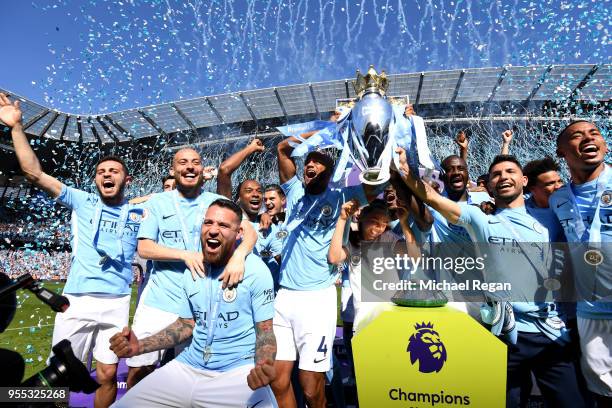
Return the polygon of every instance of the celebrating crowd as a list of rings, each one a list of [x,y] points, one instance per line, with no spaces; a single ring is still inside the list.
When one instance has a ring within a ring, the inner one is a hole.
[[[7,274],[11,278],[15,278],[25,273],[30,273],[35,279],[46,280],[57,280],[66,281],[70,265],[70,253],[66,251],[57,251],[51,252],[35,250],[14,250],[2,249],[0,252],[0,272]]]
[[[59,245],[63,245],[69,241],[70,230],[64,226],[56,226],[49,222],[39,222],[41,223],[25,222],[22,219],[17,221],[8,223],[0,223],[0,240],[10,243],[15,241],[24,242],[45,242]]]
[[[333,368],[332,352],[337,320],[336,284],[344,279],[339,270],[345,270],[343,292],[351,292],[355,324],[344,333],[360,329],[360,322],[369,311],[361,296],[361,261],[355,256],[363,243],[375,241],[390,243],[397,252],[417,257],[422,245],[441,242],[441,256],[454,257],[470,244],[488,243],[494,258],[504,257],[506,244],[514,248],[517,268],[527,275],[539,276],[543,267],[544,244],[551,242],[588,243],[607,254],[603,244],[611,239],[612,169],[604,162],[607,145],[596,124],[586,121],[571,122],[557,137],[557,155],[568,165],[572,181],[563,186],[554,159],[546,158],[524,165],[509,153],[512,131],[503,133],[504,151],[491,162],[488,173],[472,184],[467,168],[467,142],[464,134],[457,137],[460,152],[441,161],[443,187],[422,180],[409,166],[406,152],[398,147],[399,163],[384,191],[368,185],[343,186],[331,181],[335,161],[326,151],[314,150],[307,154],[301,174],[291,154],[295,146],[316,132],[285,139],[277,145],[279,183],[263,187],[256,179],[239,180],[236,197],[232,197],[231,174],[252,154],[265,148],[257,138],[224,161],[217,170],[204,165],[197,151],[187,147],[176,152],[163,182],[164,191],[126,202],[123,189],[133,179],[121,157],[104,157],[96,164],[96,195],[71,188],[43,171],[23,132],[19,104],[0,94],[0,120],[10,127],[17,159],[26,178],[72,211],[72,260],[64,294],[70,299],[70,309],[57,315],[52,343],[70,338],[76,356],[84,360],[92,345],[100,388],[96,391],[95,406],[109,406],[115,401],[117,361],[127,356],[129,392],[113,405],[119,407],[186,406],[296,406],[297,387],[310,407],[326,407],[325,374]],[[612,406],[612,303],[609,265],[587,269],[580,254],[570,253],[574,275],[589,274],[605,289],[602,296],[563,305],[550,301],[495,302],[475,293],[473,301],[453,304],[495,331],[508,346],[507,406],[525,406],[533,375],[549,407]],[[139,302],[132,327],[128,326],[132,258],[137,254],[148,262],[149,278]],[[501,326],[472,308],[502,310]],[[174,349],[177,358],[156,369],[168,349]],[[203,184],[217,177],[216,194],[203,190]],[[542,257],[530,257],[532,244],[539,244]],[[454,270],[435,270],[437,277],[454,275]],[[297,381],[291,379],[297,364]]]

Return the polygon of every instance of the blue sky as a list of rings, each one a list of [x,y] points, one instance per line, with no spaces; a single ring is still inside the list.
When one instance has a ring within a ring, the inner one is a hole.
[[[205,95],[272,86],[353,77],[356,68],[366,69],[371,62],[391,73],[487,66],[568,63],[610,63],[610,16],[604,1],[506,1],[445,0],[441,2],[382,0],[315,0],[287,1],[265,0],[181,1],[172,0],[74,1],[36,1],[4,1],[2,7],[3,23],[0,27],[3,61],[0,65],[0,86],[48,106],[72,113],[99,113]]]

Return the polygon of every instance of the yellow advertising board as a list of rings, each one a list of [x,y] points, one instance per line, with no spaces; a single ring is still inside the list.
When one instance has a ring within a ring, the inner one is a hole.
[[[403,407],[418,408],[468,407],[483,408],[504,408],[506,395],[506,345],[498,339],[468,315],[446,306],[439,308],[411,308],[394,306],[379,315],[352,338],[359,404],[363,408]]]

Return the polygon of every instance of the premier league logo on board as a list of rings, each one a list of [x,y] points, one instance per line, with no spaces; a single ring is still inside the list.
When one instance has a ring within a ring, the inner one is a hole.
[[[434,330],[433,324],[423,322],[415,325],[416,332],[410,336],[407,351],[410,355],[410,360],[413,365],[417,362],[419,371],[423,373],[439,372],[442,368],[447,358],[446,349],[440,338],[438,332]]]

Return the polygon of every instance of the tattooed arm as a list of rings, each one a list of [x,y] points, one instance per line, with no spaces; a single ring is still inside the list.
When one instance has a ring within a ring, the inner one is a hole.
[[[250,388],[254,390],[267,385],[275,379],[275,371],[274,364],[276,352],[276,341],[273,330],[272,318],[264,321],[256,323],[256,337],[255,366],[250,372],[247,378],[247,382]]]
[[[110,342],[110,349],[119,357],[129,357],[153,351],[165,349],[176,346],[191,337],[195,323],[193,319],[178,318],[175,322],[156,334],[145,338],[141,340],[137,339],[131,328],[126,327],[120,332],[111,337]]]
[[[274,362],[277,348],[275,336],[273,330],[272,318],[271,319],[256,323],[256,340],[255,363],[257,364],[269,359]]]

